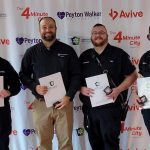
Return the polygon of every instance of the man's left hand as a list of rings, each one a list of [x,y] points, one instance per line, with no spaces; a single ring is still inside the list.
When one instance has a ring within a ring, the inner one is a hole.
[[[55,108],[60,109],[61,109],[68,106],[70,102],[70,97],[68,96],[64,96],[60,101],[60,103],[55,106]]]
[[[108,95],[107,94],[108,98],[111,98],[115,101],[120,93],[119,89],[117,88],[113,88],[111,93]]]

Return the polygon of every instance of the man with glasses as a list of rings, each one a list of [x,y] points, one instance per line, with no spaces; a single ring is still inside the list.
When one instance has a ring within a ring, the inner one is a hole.
[[[80,92],[80,100],[82,101],[83,105],[84,121],[84,125],[87,130],[90,143],[93,150],[119,150],[119,143],[120,125],[121,121],[120,119],[121,109],[121,105],[119,99],[119,95],[122,94],[125,101],[127,97],[127,90],[131,84],[135,81],[137,77],[137,73],[136,73],[135,68],[131,63],[129,56],[126,52],[119,48],[113,46],[108,43],[108,34],[106,29],[104,25],[100,24],[97,24],[93,26],[91,33],[91,41],[94,47],[94,48],[89,49],[82,53],[79,59],[81,68],[82,82]],[[107,76],[109,81],[110,87],[112,91],[107,96],[109,100],[109,98],[114,100],[114,103],[111,103],[95,107],[92,108],[90,98],[94,93],[94,89],[88,88],[85,79],[89,77],[93,77],[107,72]]]

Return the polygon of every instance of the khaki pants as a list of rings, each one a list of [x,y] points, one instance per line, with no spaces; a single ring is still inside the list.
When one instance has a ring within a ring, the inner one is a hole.
[[[47,108],[45,103],[46,102],[35,99],[32,106],[33,106],[33,120],[35,125],[36,131],[37,129],[40,145],[38,149],[39,150],[52,150],[52,142],[54,131],[54,126],[55,128],[59,146],[59,150],[72,150],[72,139],[73,121],[73,104],[72,102],[66,107],[60,110],[53,107],[51,107]]]

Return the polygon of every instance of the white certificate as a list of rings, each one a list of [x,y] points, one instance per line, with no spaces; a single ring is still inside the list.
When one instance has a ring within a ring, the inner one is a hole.
[[[0,91],[4,89],[3,80],[3,76],[0,76]],[[0,107],[4,107],[4,98],[1,98],[0,96]]]
[[[108,98],[105,93],[104,90],[108,85],[109,87],[109,84],[108,79],[106,74],[103,74],[99,75],[91,77],[85,79],[87,84],[87,87],[90,88],[94,89],[94,93],[90,98],[92,107],[94,107],[107,104],[109,103],[113,103],[114,102],[113,99],[108,99]]]
[[[44,95],[45,103],[46,101],[46,106],[49,107],[53,106],[53,104],[63,98],[66,94],[66,92],[62,77],[61,73],[59,72],[57,73],[43,77],[39,79],[40,85],[47,86],[48,88],[48,92]]]
[[[144,106],[141,108],[145,109],[150,108],[150,77],[145,77],[141,78],[138,78],[137,81],[137,86],[138,96],[140,97],[144,95],[147,97],[148,100],[145,104],[144,102]]]

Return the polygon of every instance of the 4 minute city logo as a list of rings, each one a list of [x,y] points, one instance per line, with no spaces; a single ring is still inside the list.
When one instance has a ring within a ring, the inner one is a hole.
[[[42,11],[36,10],[31,10],[34,8],[30,7],[32,8],[29,7],[23,8],[19,6],[17,8],[17,12],[18,10],[22,17],[24,17],[26,19],[33,18],[34,17],[38,18],[39,21],[42,17],[47,17],[48,16],[48,12],[44,11],[40,12]]]

